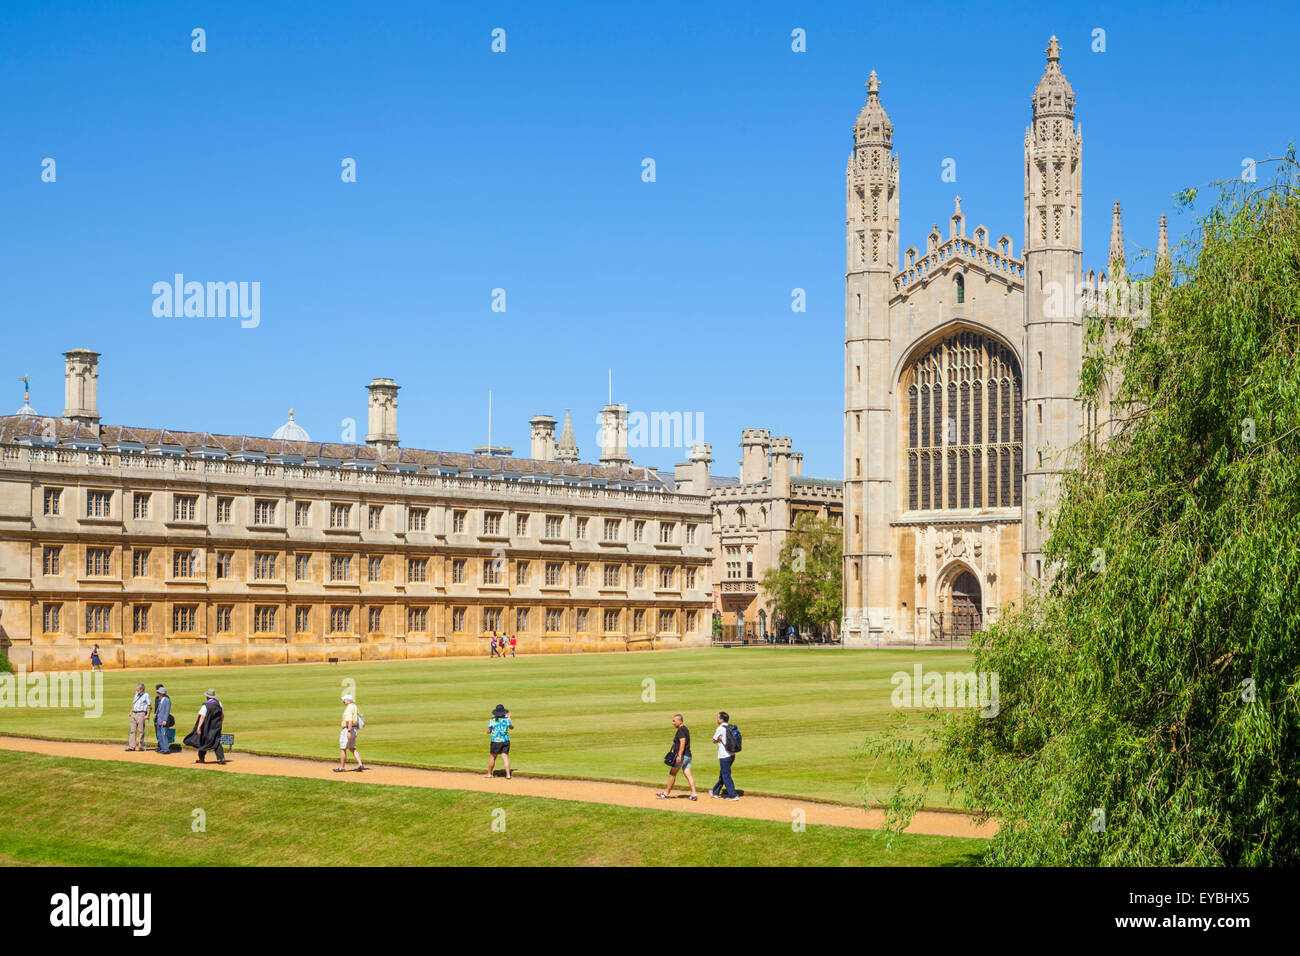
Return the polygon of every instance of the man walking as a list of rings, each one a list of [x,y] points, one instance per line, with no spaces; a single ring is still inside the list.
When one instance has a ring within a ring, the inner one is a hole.
[[[164,686],[160,684],[156,686],[155,713],[155,727],[159,754],[170,754],[170,726],[175,722],[171,715],[171,701]]]
[[[505,770],[506,779],[511,779],[511,771],[509,755],[510,747],[509,731],[514,727],[509,712],[501,703],[494,708],[489,724],[490,748],[489,769],[486,777],[493,777],[496,760],[498,755],[502,756]]]
[[[691,762],[690,733],[681,714],[676,714],[672,719],[675,730],[671,752],[675,752],[675,761],[669,768],[670,777],[666,790],[656,795],[660,798],[666,799],[670,797],[679,770],[684,771],[691,788],[689,799],[693,801],[698,799],[696,787],[691,770]]]
[[[138,683],[130,713],[130,726],[128,740],[127,751],[143,751],[147,749],[145,742],[145,730],[148,716],[151,710],[151,700],[143,683]]]
[[[209,689],[205,695],[205,702],[201,708],[193,730],[184,740],[185,744],[198,750],[197,763],[206,763],[205,756],[208,751],[215,750],[218,765],[226,764],[220,738],[223,725],[224,710],[213,689]]]
[[[340,764],[333,772],[346,772],[346,754],[351,751],[356,761],[356,771],[361,772],[365,769],[356,747],[357,735],[360,728],[360,715],[352,694],[344,694],[341,699],[345,706],[342,717],[342,728],[339,739],[340,753]]]
[[[721,796],[720,790],[726,789],[726,800],[733,801],[739,800],[731,775],[731,768],[735,758],[727,749],[727,735],[729,716],[726,712],[719,712],[717,720],[717,728],[713,736],[712,740],[718,744],[718,757],[720,765],[720,774],[718,780],[711,789],[711,794],[715,799]]]
[[[496,658],[494,657],[503,656],[499,654],[499,650],[496,633],[494,632],[491,639],[491,657]]]

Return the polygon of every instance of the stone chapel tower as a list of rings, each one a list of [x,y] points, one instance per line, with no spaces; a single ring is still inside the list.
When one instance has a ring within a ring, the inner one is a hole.
[[[1025,231],[1024,264],[1025,303],[1023,361],[1025,388],[1023,557],[1025,586],[1044,576],[1042,545],[1048,533],[1038,516],[1048,513],[1067,463],[1064,452],[1080,438],[1081,411],[1077,397],[1083,354],[1083,318],[1079,313],[1077,292],[1082,276],[1081,256],[1082,132],[1074,121],[1074,94],[1059,65],[1060,47],[1054,35],[1047,46],[1047,67],[1032,96],[1032,118],[1025,137]]]
[[[846,274],[844,495],[846,520],[844,550],[844,628],[846,639],[861,640],[870,629],[888,629],[889,606],[888,581],[891,550],[886,521],[878,520],[894,507],[893,477],[885,457],[873,451],[881,447],[890,421],[890,303],[893,273],[898,269],[899,192],[899,165],[892,148],[893,124],[880,103],[878,75],[872,70],[867,84],[868,96],[853,128],[854,148],[847,167],[847,265]]]

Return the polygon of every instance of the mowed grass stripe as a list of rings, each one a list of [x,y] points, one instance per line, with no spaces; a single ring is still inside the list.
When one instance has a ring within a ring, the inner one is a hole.
[[[898,721],[891,703],[891,675],[919,663],[927,670],[969,670],[970,656],[960,651],[863,651],[762,648],[523,657],[504,661],[487,658],[350,664],[105,672],[105,717],[90,721],[69,710],[0,709],[0,731],[72,739],[125,740],[127,711],[136,680],[166,683],[173,699],[180,737],[191,727],[205,688],[214,686],[228,709],[227,730],[236,734],[237,747],[272,754],[329,758],[336,750],[342,680],[352,678],[367,724],[358,741],[366,761],[475,771],[486,765],[488,713],[499,702],[511,708],[516,724],[512,757],[521,772],[661,785],[665,772],[660,760],[672,737],[671,714],[682,711],[692,731],[697,781],[707,787],[717,777],[716,748],[710,741],[718,709],[727,709],[745,734],[745,748],[735,763],[737,786],[757,792],[858,804],[864,777],[877,797],[893,782],[885,769],[854,758],[863,743]],[[932,793],[930,806],[952,805],[946,794]]]
[[[309,780],[188,772],[184,769],[0,752],[0,860],[38,865],[113,866],[569,865],[750,866],[974,865],[987,842],[965,838],[903,835],[887,850],[885,839],[872,831],[812,826],[798,833],[788,823],[709,817],[528,797]],[[206,815],[206,832],[191,830],[196,808]],[[505,832],[491,830],[496,810],[505,810]]]

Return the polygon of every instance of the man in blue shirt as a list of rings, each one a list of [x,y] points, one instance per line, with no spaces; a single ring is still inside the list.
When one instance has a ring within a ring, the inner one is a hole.
[[[510,747],[509,731],[514,727],[510,717],[510,713],[503,705],[499,704],[494,708],[489,724],[490,748],[489,769],[486,777],[493,777],[496,760],[498,755],[502,755],[506,779],[511,779],[511,771],[509,755]]]

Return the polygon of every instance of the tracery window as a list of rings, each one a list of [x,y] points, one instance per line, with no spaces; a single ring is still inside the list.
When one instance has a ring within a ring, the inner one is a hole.
[[[965,329],[930,347],[905,370],[901,383],[907,410],[907,502],[910,510],[946,510],[1020,507],[1022,499],[1023,410],[1021,373],[1017,359],[1006,346],[978,332]]]

